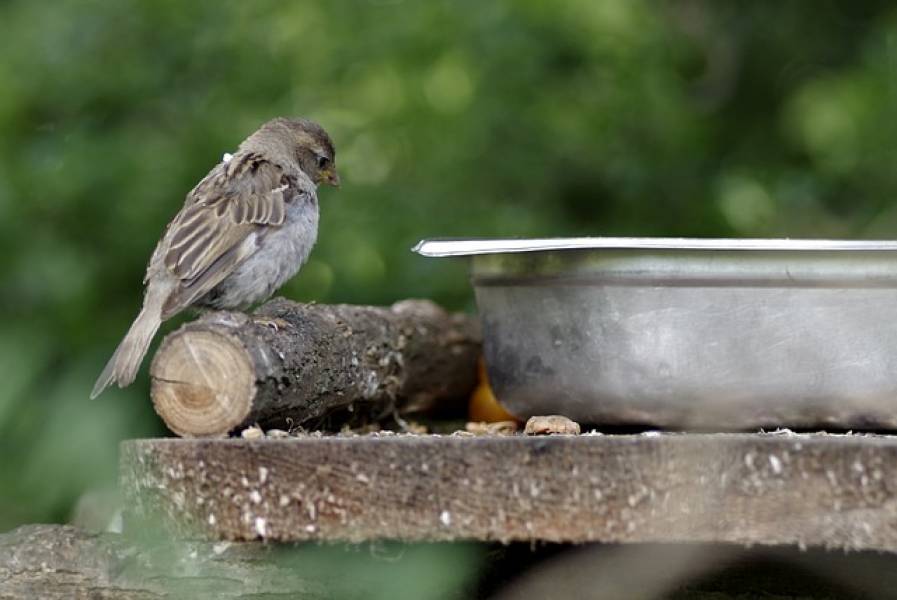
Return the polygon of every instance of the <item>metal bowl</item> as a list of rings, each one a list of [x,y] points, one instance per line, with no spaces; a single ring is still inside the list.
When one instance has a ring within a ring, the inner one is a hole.
[[[484,331],[484,353],[492,386],[503,405],[518,417],[559,413],[584,423],[729,430],[761,427],[896,428],[897,424],[897,242],[874,241],[676,239],[656,238],[576,238],[527,240],[425,240],[414,249],[424,256],[472,256],[472,278]]]

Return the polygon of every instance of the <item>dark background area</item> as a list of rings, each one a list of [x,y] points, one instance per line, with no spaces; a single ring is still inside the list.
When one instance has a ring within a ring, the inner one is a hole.
[[[161,232],[195,182],[262,122],[277,115],[309,116],[326,126],[336,143],[342,190],[321,190],[322,220],[318,245],[303,272],[280,291],[285,297],[322,302],[387,303],[406,297],[428,297],[455,309],[474,309],[463,261],[423,259],[408,252],[420,237],[626,235],[893,238],[897,232],[897,13],[891,2],[651,2],[646,0],[479,2],[334,1],[323,3],[147,0],[35,2],[10,0],[0,3],[0,454],[0,532],[25,522],[65,521],[82,492],[114,486],[119,440],[165,433],[149,404],[145,369],[132,387],[88,401],[90,386],[139,308],[144,267]]]

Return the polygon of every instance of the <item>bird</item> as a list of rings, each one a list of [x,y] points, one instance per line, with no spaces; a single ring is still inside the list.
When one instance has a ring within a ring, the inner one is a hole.
[[[334,144],[322,126],[308,119],[279,117],[268,121],[241,143],[233,154],[227,154],[187,195],[183,206],[166,228],[151,257],[144,280],[145,291],[142,308],[92,388],[91,398],[95,398],[114,382],[121,388],[133,382],[150,344],[162,323],[187,309],[242,309],[264,300],[297,273],[307,259],[317,239],[319,215],[317,188],[321,183],[339,187],[340,179],[336,169]]]

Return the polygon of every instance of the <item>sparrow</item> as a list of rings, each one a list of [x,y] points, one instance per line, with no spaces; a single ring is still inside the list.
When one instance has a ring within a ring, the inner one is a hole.
[[[183,207],[167,227],[153,253],[144,278],[145,292],[142,309],[97,380],[91,394],[93,399],[112,383],[124,387],[132,383],[153,338],[162,322],[188,309],[240,309],[266,299],[301,268],[316,241],[319,217],[317,187],[321,184],[339,185],[332,139],[320,125],[306,119],[276,118],[264,124],[244,141],[233,155],[227,155],[188,193]]]

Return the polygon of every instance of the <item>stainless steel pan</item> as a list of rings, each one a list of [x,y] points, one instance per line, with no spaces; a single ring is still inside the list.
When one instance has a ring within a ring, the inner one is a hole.
[[[741,429],[762,426],[869,428],[897,428],[897,242],[797,240],[729,240],[646,238],[570,238],[530,240],[427,240],[414,249],[425,256],[472,256],[472,278],[484,330],[484,350],[492,385],[503,404],[517,416],[559,413],[588,424],[642,424],[675,428]]]

